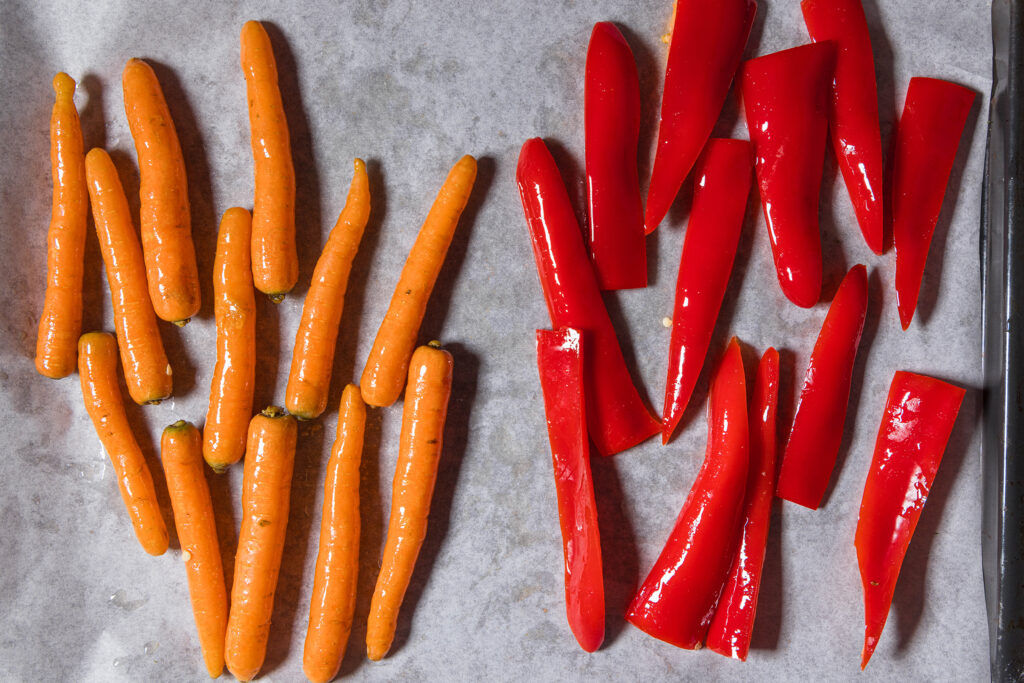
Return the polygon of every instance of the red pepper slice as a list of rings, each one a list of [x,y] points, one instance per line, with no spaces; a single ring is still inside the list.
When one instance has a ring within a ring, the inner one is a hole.
[[[583,366],[580,331],[570,328],[536,331],[537,358],[551,448],[565,563],[565,597],[568,622],[579,645],[587,652],[594,652],[604,639],[605,616],[601,550],[594,489],[590,465],[584,403]]]
[[[748,460],[748,428],[744,371],[738,342],[734,337],[721,361],[710,390],[708,418],[708,440],[705,460],[663,550],[627,611],[626,619],[651,636],[682,648],[695,649],[703,643],[736,548],[747,482]]]
[[[594,24],[586,59],[584,96],[585,111],[586,169],[589,211],[590,251],[600,288],[606,290],[642,288],[647,286],[647,265],[637,155],[641,120],[639,79],[633,53],[618,29],[609,21]]]
[[[542,140],[536,137],[525,142],[520,153],[517,170],[517,181],[532,241],[536,263],[553,327],[572,327],[582,331],[588,351],[584,358],[584,376],[589,434],[600,455],[614,455],[648,438],[660,430],[660,424],[643,403],[631,378],[598,287],[566,189],[553,158]]]
[[[740,83],[749,135],[755,149],[755,167],[778,279],[784,295],[796,305],[806,308],[818,303],[822,281],[822,263],[818,208],[828,126],[827,113],[835,60],[835,43],[820,42],[774,53],[748,61],[741,69]]]
[[[929,248],[961,137],[976,94],[965,87],[939,79],[915,77],[909,83],[903,112],[895,133],[890,180],[894,245],[896,254],[896,278],[897,305],[903,330],[907,329],[914,315]]]
[[[811,355],[792,428],[783,456],[777,491],[779,497],[812,509],[819,507],[832,473],[842,437],[850,390],[852,371],[865,320],[868,300],[867,269],[862,265],[855,265],[844,278],[831,304]]]
[[[666,67],[657,145],[647,198],[645,217],[646,233],[652,232],[664,218],[714,127],[743,54],[758,5],[754,0],[677,0]]]
[[[751,183],[752,151],[749,143],[743,140],[711,139],[697,164],[692,206],[683,246],[677,280],[663,414],[662,439],[667,443],[682,417],[702,368],[722,301],[726,291],[739,239]]]
[[[707,637],[707,647],[720,654],[745,661],[749,650],[756,611],[767,540],[776,473],[776,416],[779,380],[779,354],[774,348],[769,348],[762,357],[758,367],[749,413],[750,461],[741,536],[732,566]]]
[[[861,667],[865,667],[874,651],[886,620],[901,566],[950,436],[965,392],[962,388],[922,375],[899,371],[894,374],[863,494],[855,540],[865,599],[865,638]]]

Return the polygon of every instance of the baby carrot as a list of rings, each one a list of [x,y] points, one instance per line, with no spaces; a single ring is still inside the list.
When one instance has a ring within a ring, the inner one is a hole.
[[[314,683],[325,683],[337,675],[350,633],[356,596],[360,534],[360,468],[366,412],[358,387],[349,383],[343,391],[338,419],[337,435],[332,448],[325,481],[319,547],[316,565],[308,628],[304,645],[303,668],[306,677]]]
[[[39,374],[56,379],[64,377],[74,372],[82,314],[82,289],[84,245],[87,227],[88,197],[85,176],[83,140],[78,114],[73,101],[76,82],[64,73],[58,73],[53,80],[53,87],[56,94],[50,124],[52,181],[53,185],[51,218],[47,238],[47,285],[43,309],[38,328],[35,365]]]
[[[230,672],[241,681],[249,681],[257,674],[264,661],[276,587],[285,540],[297,431],[295,418],[286,414],[278,407],[272,406],[253,418],[250,424],[243,474],[242,518],[235,561],[234,576],[225,645],[225,663]]]
[[[428,515],[442,448],[442,438],[452,378],[452,358],[448,352],[431,346],[421,346],[414,351],[409,368],[400,440],[400,450],[393,481],[390,519],[382,562],[370,608],[366,640],[368,658],[379,661],[388,652],[394,638],[399,610],[410,581],[416,560],[426,534]]]
[[[112,299],[115,326],[122,365],[130,395],[139,404],[155,404],[172,394],[172,372],[165,353],[151,302],[146,289],[146,273],[140,246],[130,215],[127,201],[116,170],[108,154],[103,149],[93,148],[86,156],[85,165],[93,215]]]
[[[374,407],[392,405],[401,393],[419,330],[433,286],[442,266],[460,216],[467,202],[475,180],[477,164],[473,156],[465,155],[457,162],[448,175],[420,231],[404,266],[385,317],[380,326],[360,381],[363,400]]]
[[[316,265],[310,287],[304,300],[302,314],[296,336],[286,394],[286,405],[289,412],[300,419],[313,419],[325,410],[339,325],[342,314],[345,293],[353,259],[357,251],[370,211],[369,185],[364,162],[357,158],[354,163],[355,169],[346,203]]]
[[[254,195],[252,249],[252,269],[256,288],[267,295],[277,304],[296,283],[298,272],[298,262],[295,242],[295,181],[288,128],[278,84],[277,68],[269,38],[259,21],[247,21],[241,30],[241,65],[246,80],[254,169]]]
[[[227,209],[221,220],[214,265],[214,310],[217,333],[217,358],[211,384],[209,405],[203,432],[203,457],[215,472],[222,472],[230,465],[240,460],[245,451],[247,430],[252,411],[255,364],[255,304],[250,265],[250,215],[245,209],[236,207]]]
[[[80,338],[78,349],[78,367],[85,406],[100,439],[111,461],[122,498],[129,514],[137,538],[145,551],[152,555],[162,555],[168,547],[168,534],[159,508],[151,475],[141,450],[133,434],[125,412],[117,380],[117,344],[113,336],[104,332],[89,332]]]
[[[191,423],[178,421],[164,429],[161,440],[161,456],[174,516],[174,520],[186,567],[191,602],[205,665],[211,678],[216,678],[222,673],[224,662],[224,642],[228,605],[221,558],[212,502],[204,473],[200,433]]]
[[[183,326],[200,309],[200,293],[195,253],[192,239],[187,179],[180,144],[160,85],[151,67],[140,59],[130,59],[125,65],[122,76],[125,111],[137,153],[140,175],[140,230],[150,296],[155,313],[162,319]]]

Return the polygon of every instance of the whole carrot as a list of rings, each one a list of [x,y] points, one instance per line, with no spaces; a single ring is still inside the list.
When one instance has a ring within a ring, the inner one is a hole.
[[[56,379],[64,377],[74,372],[82,315],[82,289],[84,245],[87,227],[88,197],[85,175],[83,139],[77,110],[73,100],[76,82],[65,73],[58,73],[53,80],[55,99],[50,124],[52,184],[52,212],[47,238],[47,285],[42,314],[39,321],[35,362],[39,374]]]
[[[277,68],[269,38],[259,21],[247,21],[241,30],[241,65],[246,80],[254,169],[254,195],[252,253],[252,266],[255,286],[275,303],[280,302],[297,281],[298,263],[295,241],[295,181],[288,128],[278,84]]]
[[[103,149],[93,148],[86,156],[85,165],[93,215],[112,300],[115,328],[125,377],[131,398],[139,404],[155,404],[172,394],[172,372],[166,356],[150,298],[146,288],[146,276],[142,253],[129,211],[128,203],[116,170],[108,154]]]
[[[141,450],[133,434],[125,412],[117,380],[117,344],[113,336],[104,332],[89,332],[80,338],[78,349],[78,367],[85,406],[100,439],[111,461],[120,491],[138,540],[146,552],[152,555],[162,555],[168,547],[168,534],[159,507],[151,475]]]
[[[203,432],[203,457],[213,470],[219,473],[240,459],[245,452],[248,424],[252,414],[255,365],[255,303],[250,264],[250,240],[251,226],[249,212],[235,206],[226,210],[221,221],[214,265],[214,311],[217,333],[217,358],[211,384],[209,405]]]
[[[204,473],[200,433],[191,423],[178,421],[164,429],[161,440],[161,456],[174,516],[174,521],[186,566],[191,603],[206,668],[211,678],[216,678],[222,673],[224,662],[224,642],[228,605],[213,506]]]
[[[313,419],[325,410],[339,325],[343,310],[345,293],[353,259],[358,249],[370,212],[369,186],[364,161],[356,158],[354,173],[346,203],[315,267],[311,284],[304,301],[301,319],[297,330],[286,394],[286,405],[289,412],[300,419]]]
[[[389,524],[383,557],[370,608],[366,640],[368,658],[379,661],[388,652],[394,638],[399,610],[410,581],[417,557],[426,534],[428,515],[437,473],[452,377],[452,358],[448,352],[428,345],[415,349],[409,368],[400,440],[400,449],[393,482]]]
[[[140,173],[140,228],[150,296],[157,317],[184,326],[200,307],[200,293],[195,253],[192,239],[187,179],[180,144],[160,85],[151,67],[140,59],[130,59],[123,68],[122,81],[126,115],[137,153]]]
[[[284,413],[279,407],[270,406],[250,422],[244,467],[242,499],[242,518],[235,561],[234,575],[225,644],[225,662],[230,672],[239,680],[247,681],[255,677],[264,661],[288,518],[291,480],[293,470],[297,431],[295,418]]]
[[[477,164],[473,156],[465,155],[457,162],[448,175],[424,223],[410,252],[391,300],[389,308],[376,336],[360,381],[363,400],[374,407],[392,405],[401,393],[419,330],[433,286],[442,266],[460,216],[467,202],[475,180]]]
[[[327,467],[319,542],[308,628],[304,645],[303,668],[306,677],[314,683],[325,683],[337,675],[350,633],[356,596],[360,534],[360,465],[363,443],[366,410],[357,386],[348,384],[343,391],[338,419],[337,433]]]

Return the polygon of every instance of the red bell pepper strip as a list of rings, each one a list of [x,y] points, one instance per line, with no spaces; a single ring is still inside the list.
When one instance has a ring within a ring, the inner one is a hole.
[[[818,303],[822,282],[822,259],[818,216],[819,196],[827,134],[828,99],[834,72],[835,43],[823,42],[797,47],[750,60],[741,68],[740,83],[749,135],[755,149],[755,168],[778,279],[784,295],[796,305],[806,308]]]
[[[835,75],[831,91],[829,115],[832,146],[864,238],[870,249],[877,254],[883,254],[883,200],[882,187],[883,167],[875,72],[869,31],[861,0],[804,0],[801,4],[806,25],[813,42],[834,41],[837,47]]]
[[[842,437],[850,390],[852,371],[865,320],[868,300],[867,269],[862,265],[855,265],[844,278],[831,304],[811,355],[792,428],[783,456],[777,490],[779,497],[812,509],[819,507],[832,473]]]
[[[605,616],[601,550],[594,489],[590,465],[584,403],[583,366],[580,332],[570,327],[556,330],[537,330],[537,358],[551,447],[565,563],[565,595],[568,623],[580,646],[587,652],[594,652],[604,639]]]
[[[886,620],[901,566],[950,436],[965,392],[962,388],[922,375],[899,371],[894,374],[863,494],[855,540],[865,599],[865,638],[861,667],[865,667],[874,651]]]
[[[534,251],[536,263],[553,327],[574,327],[582,332],[588,351],[584,358],[584,377],[589,435],[600,455],[614,455],[648,438],[660,430],[660,424],[643,403],[631,378],[598,287],[566,189],[553,158],[542,140],[536,137],[525,142],[520,153],[517,170],[517,181]]]
[[[666,66],[657,145],[647,198],[645,217],[646,233],[652,232],[663,219],[706,142],[718,118],[733,78],[741,61],[758,4],[753,0],[677,0]]]
[[[705,460],[663,550],[627,611],[626,619],[651,636],[682,648],[696,649],[703,643],[731,563],[739,536],[748,470],[748,427],[744,370],[738,342],[734,337],[721,361],[710,390],[708,417],[708,440]]]
[[[959,144],[975,95],[971,90],[944,80],[916,77],[909,84],[903,112],[895,133],[890,181],[894,245],[896,254],[896,273],[895,282],[898,309],[903,330],[907,329],[914,315],[929,248]]]
[[[758,367],[749,413],[750,461],[741,536],[732,566],[707,637],[707,647],[720,654],[745,661],[749,650],[756,611],[767,540],[776,473],[776,415],[779,381],[779,354],[774,348],[769,348],[763,355]]]
[[[637,158],[640,124],[640,91],[636,64],[630,47],[614,24],[606,21],[594,24],[587,53],[584,90],[587,192],[589,208],[590,251],[600,288],[606,290],[641,288],[647,286],[647,266],[642,203],[640,191]]]
[[[677,280],[663,414],[662,440],[667,443],[682,417],[702,368],[722,301],[726,291],[739,239],[751,183],[752,151],[749,143],[743,140],[711,139],[697,163],[692,206],[683,246]]]

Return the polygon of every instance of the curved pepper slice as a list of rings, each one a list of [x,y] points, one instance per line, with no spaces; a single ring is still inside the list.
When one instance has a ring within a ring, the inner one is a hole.
[[[842,437],[850,390],[852,371],[865,320],[868,300],[867,269],[862,265],[855,265],[844,278],[829,309],[811,355],[792,428],[783,456],[777,491],[779,497],[812,509],[819,507],[832,473]]]
[[[676,0],[665,75],[657,145],[648,193],[644,223],[648,234],[662,221],[712,131],[742,57],[758,5],[754,0]]]
[[[631,378],[598,287],[566,189],[553,158],[542,140],[534,137],[524,143],[518,160],[517,182],[533,246],[536,264],[553,327],[574,327],[582,332],[588,351],[584,358],[584,378],[589,434],[600,455],[614,455],[648,438],[660,430],[660,424],[643,403]]]
[[[833,42],[820,42],[774,53],[748,61],[741,69],[740,83],[749,135],[755,149],[755,168],[778,279],[784,295],[797,306],[808,308],[818,302],[822,283],[822,262],[818,210],[828,125],[827,121],[828,101],[835,63],[835,47]]]
[[[750,144],[744,140],[711,139],[697,164],[692,206],[683,246],[677,280],[663,414],[662,440],[666,444],[682,417],[703,366],[721,304],[726,291],[741,231],[751,180],[752,157]]]
[[[855,540],[865,599],[865,638],[861,667],[866,666],[877,644],[885,623],[902,563],[924,506],[956,419],[965,392],[962,388],[922,375],[899,371],[894,374],[863,494]]]
[[[916,77],[911,79],[907,92],[904,109],[895,133],[890,180],[894,245],[896,254],[896,273],[895,282],[898,309],[903,330],[908,328],[915,312],[928,251],[962,134],[976,94],[965,87],[939,79]]]
[[[705,460],[663,550],[627,611],[626,619],[651,636],[682,648],[693,649],[701,647],[710,624],[736,548],[747,482],[748,460],[748,428],[744,371],[738,342],[734,337],[721,361],[710,391],[708,417],[708,440]]]

